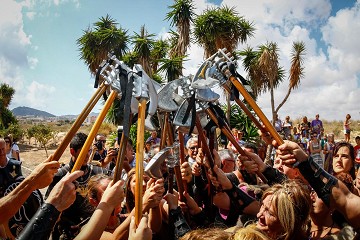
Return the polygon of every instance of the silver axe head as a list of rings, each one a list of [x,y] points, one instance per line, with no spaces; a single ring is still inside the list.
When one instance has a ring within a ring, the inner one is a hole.
[[[120,98],[121,100],[122,95],[121,86],[119,76],[119,69],[116,67],[118,66],[116,62],[113,63],[115,64],[112,64],[106,63],[102,69],[100,73],[100,75],[104,78],[105,84],[106,85],[110,86],[112,90],[116,91],[118,94],[118,98]]]
[[[178,89],[178,87],[185,85],[183,84],[190,84],[190,79],[187,77],[182,77],[184,78],[177,79],[168,83],[161,88],[158,92],[158,100],[159,100],[158,104],[158,108],[163,111],[170,112],[175,111],[179,108],[178,99],[181,99],[181,103],[184,99],[179,95],[174,92]]]
[[[211,61],[205,61],[200,67],[195,75],[191,84],[191,87],[195,89],[206,89],[214,87],[217,85],[218,85],[219,81],[215,79],[214,79],[207,73],[210,71],[213,64]]]
[[[157,153],[149,162],[145,168],[145,170],[144,170],[150,177],[158,179],[162,177],[161,167],[167,157],[168,157],[170,148],[166,147]]]
[[[131,107],[133,113],[137,113],[138,109],[134,107],[135,99],[138,101],[138,99],[143,99],[150,100],[150,104],[148,110],[148,114],[152,116],[156,111],[158,104],[158,98],[154,84],[154,82],[146,73],[143,69],[141,65],[137,64],[134,67],[134,82],[133,97]]]

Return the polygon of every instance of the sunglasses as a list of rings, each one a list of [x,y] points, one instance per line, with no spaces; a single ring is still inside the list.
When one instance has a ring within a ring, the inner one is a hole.
[[[10,141],[6,140],[5,141],[6,143],[10,143]]]
[[[198,149],[198,147],[196,146],[191,146],[193,147],[188,147],[192,150]]]
[[[98,140],[98,142],[106,143],[106,140]]]

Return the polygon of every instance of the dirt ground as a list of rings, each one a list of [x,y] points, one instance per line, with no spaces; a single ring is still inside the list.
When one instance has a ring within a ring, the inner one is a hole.
[[[44,148],[41,148],[33,144],[19,143],[18,143],[20,150],[20,158],[22,162],[22,170],[24,175],[26,176],[40,163],[46,160],[47,158],[46,152]],[[68,146],[59,161],[62,163],[68,163],[70,159],[70,151]],[[58,145],[50,147],[47,151],[49,156],[54,153]]]

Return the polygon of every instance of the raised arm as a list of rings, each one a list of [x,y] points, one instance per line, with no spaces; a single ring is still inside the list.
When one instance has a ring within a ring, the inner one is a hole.
[[[345,216],[352,227],[356,229],[360,227],[360,198],[349,191],[347,187],[340,181],[323,169],[306,154],[297,143],[289,141],[285,141],[285,143],[278,147],[277,151],[278,155],[282,160],[286,164],[298,167],[301,173],[306,179],[322,200],[329,206],[333,206]]]
[[[75,201],[76,195],[76,188],[73,181],[82,175],[84,173],[81,171],[75,171],[74,173],[68,174],[55,185],[48,198],[45,202],[38,210],[20,234],[18,238],[19,240],[44,239],[48,239],[55,224],[61,212],[66,209]]]
[[[52,155],[47,160],[37,166],[28,177],[25,178],[15,189],[5,196],[0,199],[0,224],[4,223],[14,215],[19,209],[31,194],[34,190],[43,188],[47,186],[51,183],[55,173],[56,173],[60,165],[57,161],[52,161]]]
[[[114,184],[112,180],[103,194],[100,202],[95,211],[91,217],[89,221],[82,229],[75,239],[78,240],[85,240],[100,239],[103,232],[106,227],[110,217],[115,207],[121,203],[124,197],[124,192],[123,188],[124,182],[121,180],[115,183]]]

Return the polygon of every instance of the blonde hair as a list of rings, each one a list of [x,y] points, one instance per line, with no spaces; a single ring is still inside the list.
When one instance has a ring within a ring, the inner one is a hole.
[[[180,240],[202,240],[204,239],[209,240],[226,240],[230,238],[231,234],[231,233],[224,231],[224,229],[220,228],[207,228],[203,229],[196,229],[186,233],[185,235],[180,238]]]
[[[288,180],[281,184],[276,184],[271,187],[264,192],[262,199],[264,200],[267,196],[271,195],[271,204],[278,219],[283,229],[283,234],[277,239],[281,239],[288,240],[305,239],[307,227],[311,205],[310,192],[307,187],[301,184],[299,180]]]
[[[243,228],[238,229],[235,233],[231,238],[231,240],[270,240],[270,238],[260,230],[256,228],[256,224],[250,224]]]

